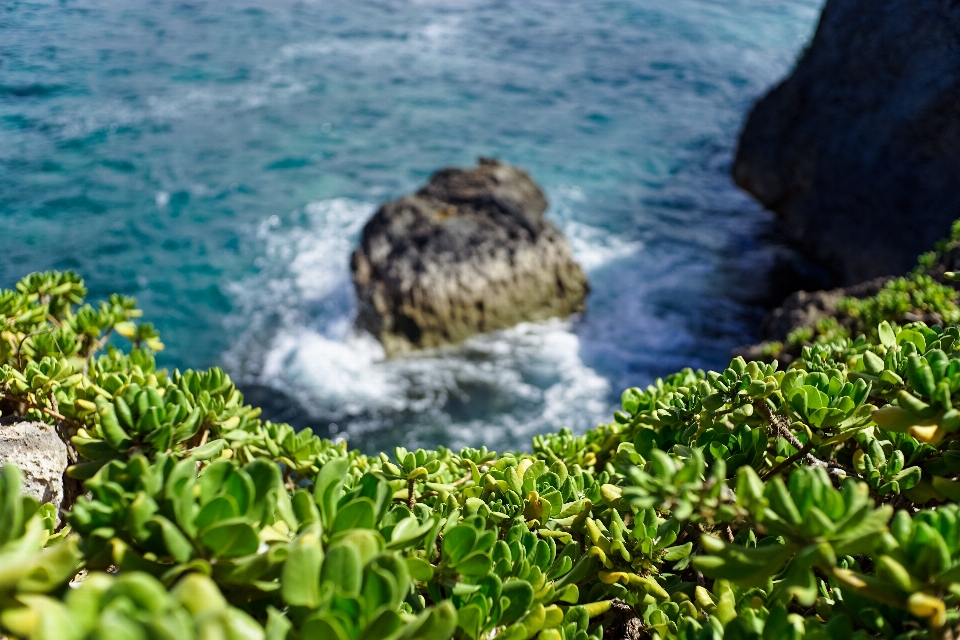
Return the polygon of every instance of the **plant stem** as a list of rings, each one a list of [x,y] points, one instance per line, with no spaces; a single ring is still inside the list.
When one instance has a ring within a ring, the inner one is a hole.
[[[779,473],[791,465],[807,455],[812,448],[812,444],[808,442],[807,445],[802,445],[797,452],[785,459],[775,466],[765,472],[762,476],[762,480],[766,481],[768,479]]]
[[[804,457],[810,466],[818,466],[826,469],[833,475],[848,475],[844,469],[832,465],[816,457],[810,453],[814,446],[810,440],[805,445],[799,441],[783,418],[773,413],[764,400],[754,405],[774,429],[774,435],[783,438],[798,451],[760,476],[765,480],[779,473],[792,464]]]
[[[20,339],[16,349],[17,369],[18,371],[23,372],[23,365],[21,355],[22,347],[27,339],[40,335],[53,332],[55,329],[49,329],[32,333],[26,334]]]
[[[57,419],[55,427],[59,436],[66,446],[68,457],[71,464],[76,464],[78,461],[78,456],[67,434],[64,429],[64,423],[63,419]],[[54,393],[51,391],[46,397],[52,408],[52,413],[59,415],[59,406]]]
[[[17,403],[21,403],[29,408],[41,411],[53,418],[76,427],[76,423],[57,412],[43,405],[26,400],[0,392],[0,399],[5,399]]]

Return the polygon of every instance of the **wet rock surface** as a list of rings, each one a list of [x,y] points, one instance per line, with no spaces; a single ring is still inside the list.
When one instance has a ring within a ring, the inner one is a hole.
[[[458,342],[475,334],[506,328],[521,322],[568,316],[584,310],[588,285],[581,267],[574,261],[570,245],[559,230],[543,216],[548,204],[542,191],[526,172],[516,167],[483,158],[475,169],[446,168],[435,173],[426,186],[414,194],[383,205],[364,228],[360,244],[350,260],[358,301],[357,326],[378,337],[388,356]]]
[[[949,233],[951,222],[960,216],[960,190],[956,187],[960,165],[960,3],[944,0],[827,0],[815,37],[790,76],[755,105],[741,135],[733,170],[736,182],[778,214],[792,237],[810,258],[831,272],[838,285],[849,285],[885,275],[904,273],[912,267],[917,256]]]

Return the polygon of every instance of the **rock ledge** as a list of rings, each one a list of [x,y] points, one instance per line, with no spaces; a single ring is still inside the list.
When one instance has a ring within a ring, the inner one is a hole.
[[[0,426],[0,468],[9,462],[18,467],[23,475],[22,492],[44,503],[50,502],[59,508],[63,499],[63,475],[68,463],[67,449],[53,426],[40,422],[18,422]]]

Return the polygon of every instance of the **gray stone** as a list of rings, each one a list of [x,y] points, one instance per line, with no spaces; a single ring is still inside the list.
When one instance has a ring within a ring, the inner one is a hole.
[[[866,298],[877,294],[890,279],[889,277],[881,277],[850,287],[810,292],[798,291],[788,296],[780,306],[767,314],[761,325],[762,336],[764,340],[784,341],[790,333],[799,328],[816,326],[819,320],[828,317],[838,317],[838,303],[843,297]]]
[[[57,433],[55,427],[41,422],[18,422],[6,425],[0,425],[0,468],[9,462],[18,467],[23,474],[23,483],[22,492],[35,498],[42,503],[52,503],[59,508],[63,499],[63,474],[68,465],[67,448]]]
[[[755,105],[742,132],[733,169],[735,181],[777,214],[805,254],[835,275],[838,284],[847,285],[911,269],[918,255],[949,234],[951,222],[960,216],[960,46],[960,3],[955,0],[827,0],[815,37],[790,76]]]
[[[732,356],[741,356],[748,360],[770,361],[775,358],[783,365],[788,365],[799,355],[799,348],[795,347],[792,352],[783,348],[777,354],[771,354],[767,348],[771,342],[785,342],[790,334],[798,328],[815,328],[820,320],[830,317],[834,318],[841,324],[850,328],[851,319],[839,313],[838,304],[842,298],[849,297],[861,299],[876,295],[891,278],[881,277],[849,287],[808,292],[803,290],[795,292],[787,297],[781,305],[766,315],[761,324],[762,343],[742,346],[733,350]]]
[[[364,228],[360,244],[352,256],[351,267],[358,300],[357,326],[377,336],[389,356],[461,341],[474,334],[507,328],[520,322],[567,316],[583,310],[588,287],[584,273],[572,256],[570,245],[557,228],[543,216],[548,204],[544,194],[524,170],[493,160],[481,159],[478,167],[466,170],[451,168],[438,171],[421,191],[382,206]]]

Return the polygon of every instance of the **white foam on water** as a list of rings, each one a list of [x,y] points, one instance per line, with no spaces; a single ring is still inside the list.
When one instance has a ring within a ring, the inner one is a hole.
[[[627,257],[643,249],[643,243],[639,241],[626,241],[598,228],[571,220],[561,225],[562,230],[567,236],[577,260],[584,270],[588,273],[618,259]]]
[[[384,360],[382,348],[372,337],[351,334],[344,339],[330,338],[302,326],[282,330],[273,341],[272,348],[266,355],[262,376],[267,381],[279,381],[295,389],[297,396],[310,401],[313,409],[320,408],[333,419],[384,409],[403,410],[405,406],[398,393],[399,387],[382,367],[375,366]]]
[[[611,383],[581,361],[581,342],[575,331],[577,319],[525,323],[504,331],[476,336],[462,344],[387,360],[375,338],[352,330],[355,310],[348,258],[375,205],[343,198],[312,203],[284,218],[272,215],[256,230],[265,247],[259,276],[233,287],[247,335],[227,357],[228,365],[245,382],[275,387],[296,398],[318,424],[336,423],[338,432],[363,448],[371,439],[389,441],[391,431],[402,428],[404,442],[444,443],[455,447],[493,441],[506,446],[528,446],[531,435],[565,426],[582,431],[610,418]],[[591,226],[561,218],[560,225],[569,236],[576,255],[587,271],[639,249],[639,244],[621,241]],[[568,198],[553,197],[559,204]]]
[[[366,220],[375,209],[371,205],[341,198],[328,201],[310,203],[303,209],[310,228],[320,232],[292,236],[282,249],[288,254],[293,251],[289,269],[302,296],[308,299],[317,299],[330,294],[338,285],[342,285],[349,276],[347,265],[356,240]]]
[[[510,427],[522,431],[512,436],[531,435],[545,425],[557,428],[571,419],[581,423],[580,413],[606,413],[609,383],[583,364],[577,354],[579,343],[568,322],[555,321],[524,325],[497,333],[473,338],[462,345],[386,361],[379,344],[367,334],[334,339],[304,328],[283,331],[274,341],[261,375],[271,382],[281,381],[285,390],[294,394],[311,412],[335,422],[359,420],[364,428],[371,428],[378,419],[390,422],[398,413],[419,414],[430,424],[437,420],[447,422],[453,442],[478,443],[477,429]],[[460,413],[477,416],[463,421],[449,417],[451,404],[461,408]],[[499,407],[504,413],[489,410]]]
[[[587,197],[578,185],[560,185],[550,195],[552,210],[552,218],[564,233],[571,245],[575,258],[584,270],[588,273],[619,259],[627,257],[642,250],[644,243],[634,240],[627,240],[614,234],[607,230],[586,224],[578,220],[577,212],[585,207]]]

